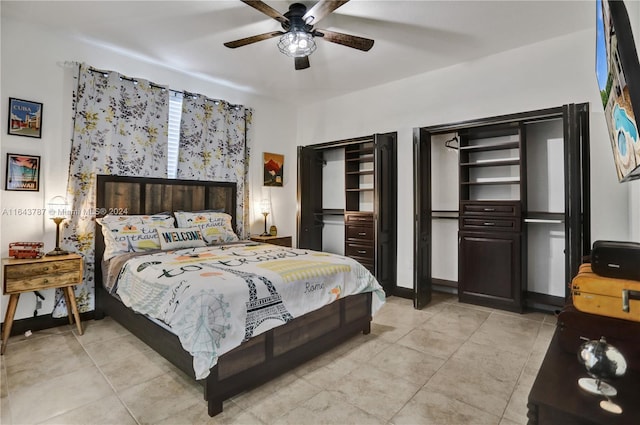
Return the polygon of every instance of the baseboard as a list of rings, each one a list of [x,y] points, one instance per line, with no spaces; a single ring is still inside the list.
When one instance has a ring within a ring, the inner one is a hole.
[[[458,286],[458,282],[456,281],[442,279],[434,278],[431,279],[433,287],[434,286],[445,287],[456,288],[457,291]]]
[[[23,334],[28,331],[33,332],[52,328],[62,326],[69,323],[68,317],[57,318],[53,318],[51,313],[46,315],[43,315],[16,320],[13,323],[11,330],[11,336]],[[94,319],[94,311],[82,313],[80,315],[81,321],[92,320]]]
[[[414,298],[413,293],[414,293],[413,288],[408,288],[395,286],[394,290],[392,295],[397,297],[409,299],[413,299]]]
[[[525,293],[526,307],[535,310],[539,310],[549,312],[553,312],[557,310],[562,308],[566,303],[565,298],[551,295],[528,291]]]

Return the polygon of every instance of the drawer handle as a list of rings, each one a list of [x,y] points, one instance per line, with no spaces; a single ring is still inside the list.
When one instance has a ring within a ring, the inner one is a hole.
[[[49,270],[49,267],[45,267],[44,266],[43,271],[45,271],[45,272]]]
[[[623,289],[622,292],[622,305],[623,303],[622,309],[624,312],[629,313],[630,311],[630,305],[629,300],[636,300],[640,299],[640,291],[635,291],[627,289]]]
[[[359,232],[358,235],[361,236],[366,236],[367,233],[365,232]]]
[[[486,226],[494,226],[497,224],[493,222],[484,222],[483,225]]]
[[[364,250],[358,250],[358,253],[361,254],[365,254],[368,252]]]
[[[43,282],[44,284],[48,284],[49,283],[48,279],[44,279]]]
[[[490,212],[495,211],[495,208],[484,208],[483,210],[487,212]]]

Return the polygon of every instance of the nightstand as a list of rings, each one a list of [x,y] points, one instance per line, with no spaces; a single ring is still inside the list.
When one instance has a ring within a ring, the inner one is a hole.
[[[288,247],[292,247],[292,236],[251,236],[250,239],[251,241],[271,244]]]
[[[3,287],[4,294],[11,295],[5,317],[0,354],[4,354],[10,334],[19,298],[21,293],[62,287],[67,305],[73,314],[69,314],[69,323],[72,324],[74,317],[79,334],[83,333],[76,302],[73,286],[81,283],[83,278],[83,257],[77,254],[69,254],[31,259],[22,259],[6,258],[2,260],[3,274],[4,278]]]

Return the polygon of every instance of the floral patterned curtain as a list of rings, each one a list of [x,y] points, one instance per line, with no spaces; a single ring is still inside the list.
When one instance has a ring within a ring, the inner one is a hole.
[[[167,151],[169,100],[169,90],[141,79],[132,79],[112,71],[96,71],[82,64],[79,71],[77,91],[74,95],[74,123],[67,194],[67,200],[71,206],[72,216],[64,225],[62,249],[83,254],[85,263],[83,284],[76,287],[76,295],[80,312],[94,310],[94,263],[95,201],[96,175],[103,174],[154,177],[167,177]],[[58,290],[52,317],[67,316],[64,298]]]
[[[186,93],[183,100],[177,171],[177,177],[187,179],[224,181],[237,183],[237,204],[236,231],[241,239],[248,238],[248,231],[243,224],[249,222],[249,201],[248,178],[252,114],[252,109],[237,105],[231,105],[222,101],[210,99],[205,96]]]

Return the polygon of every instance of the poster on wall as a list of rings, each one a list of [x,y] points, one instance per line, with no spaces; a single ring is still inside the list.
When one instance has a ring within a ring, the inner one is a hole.
[[[283,186],[283,177],[284,155],[264,152],[263,154],[264,174],[264,186],[281,187]]]
[[[9,108],[8,135],[14,135],[37,138],[41,138],[42,126],[42,116],[43,104],[41,103],[13,98],[9,98]]]
[[[5,189],[13,191],[39,191],[40,157],[38,156],[14,154],[8,153],[6,167]]]

